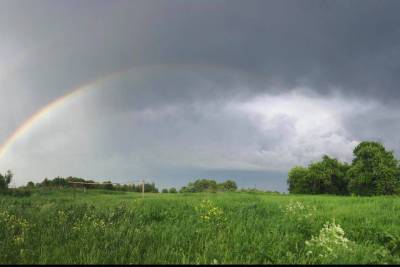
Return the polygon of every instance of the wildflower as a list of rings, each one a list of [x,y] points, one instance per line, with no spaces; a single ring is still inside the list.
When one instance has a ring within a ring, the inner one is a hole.
[[[12,236],[12,240],[17,244],[20,244],[24,242],[24,239],[27,232],[29,228],[29,224],[27,220],[23,218],[21,218],[15,215],[11,214],[7,211],[0,211],[0,224],[5,226],[8,231],[7,232]]]
[[[301,220],[305,220],[311,218],[316,212],[316,208],[317,207],[313,206],[306,205],[299,201],[294,201],[296,202],[290,201],[286,206],[282,207],[281,208],[281,209],[285,215],[286,214],[290,219]]]
[[[68,218],[67,214],[62,210],[61,210],[57,212],[58,218],[58,222],[62,224],[65,223],[66,223],[66,222]]]
[[[226,218],[225,218],[223,210],[221,208],[214,206],[214,205],[211,201],[207,200],[203,200],[200,204],[199,206],[195,207],[196,211],[200,213],[200,217],[204,222],[211,223],[215,225],[219,226],[226,222]]]
[[[323,228],[320,231],[319,236],[315,237],[313,236],[310,241],[305,242],[306,246],[310,249],[305,253],[308,255],[312,255],[316,251],[320,252],[319,257],[322,258],[332,256],[337,256],[338,251],[347,250],[351,250],[351,246],[353,243],[345,237],[345,233],[341,226],[333,221],[332,223],[328,222],[324,224]]]

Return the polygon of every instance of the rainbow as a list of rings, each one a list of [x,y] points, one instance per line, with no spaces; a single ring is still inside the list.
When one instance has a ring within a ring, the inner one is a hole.
[[[68,100],[81,95],[90,90],[95,88],[102,83],[110,79],[121,75],[135,68],[141,68],[139,67],[132,67],[134,68],[125,69],[106,75],[94,80],[90,81],[75,88],[71,90],[66,94],[54,100],[48,104],[37,111],[26,120],[8,137],[4,143],[0,145],[0,159],[4,157],[7,152],[17,140],[26,134],[39,121],[47,114],[59,107],[63,105]]]
[[[134,70],[138,70],[158,68],[170,68],[176,67],[189,68],[193,67],[197,69],[201,68],[210,69],[227,70],[228,68],[225,66],[202,64],[156,64],[152,65],[138,65],[116,71],[80,85],[73,89],[72,89],[66,94],[54,100],[34,113],[17,128],[6,140],[3,144],[0,144],[0,159],[2,159],[16,141],[26,134],[47,114],[61,106],[67,101],[83,94],[93,89],[98,88],[102,83]],[[232,73],[237,73],[249,75],[249,73],[235,69],[228,69]]]
[[[17,128],[7,139],[0,147],[0,158],[2,158],[15,142],[32,128],[43,116],[64,103],[67,100],[83,93],[97,83],[93,82],[79,87],[64,95],[58,98],[45,106],[36,112],[32,115]]]

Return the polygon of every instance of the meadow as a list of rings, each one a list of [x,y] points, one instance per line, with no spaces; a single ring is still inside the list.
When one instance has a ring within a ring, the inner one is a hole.
[[[38,191],[28,197],[0,196],[0,264],[96,264],[128,263],[141,264],[293,264],[338,263],[400,263],[400,198],[395,196],[369,197],[347,197],[320,195],[283,195],[268,193],[227,192],[213,193],[146,193],[143,200],[140,193],[103,191],[99,190],[76,191],[66,190]]]

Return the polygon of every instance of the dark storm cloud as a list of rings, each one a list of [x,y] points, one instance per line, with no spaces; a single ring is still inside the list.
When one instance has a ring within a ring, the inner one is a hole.
[[[400,96],[398,85],[400,81],[400,1],[290,1],[286,0],[266,1],[207,0],[195,1],[180,0],[102,1],[98,0],[38,1],[4,1],[0,3],[0,96],[2,103],[0,142],[4,141],[19,125],[39,109],[76,87],[120,70],[132,69],[100,85],[105,89],[90,92],[67,109],[63,108],[21,142],[6,163],[19,169],[29,177],[30,173],[53,176],[71,171],[89,176],[115,173],[117,168],[122,176],[135,172],[145,175],[161,166],[155,166],[157,161],[182,163],[179,168],[168,169],[171,177],[186,165],[195,170],[200,165],[222,170],[221,173],[230,174],[229,170],[261,171],[256,177],[266,170],[285,170],[295,164],[304,164],[326,152],[346,159],[351,154],[350,147],[364,138],[377,138],[391,145],[400,152],[400,145],[394,133],[399,129],[395,106]],[[38,169],[41,162],[48,162],[46,169]]]
[[[212,65],[242,71],[237,79],[250,83],[253,90],[268,90],[271,83],[281,88],[292,88],[298,86],[308,86],[323,94],[336,86],[351,96],[372,96],[383,100],[398,96],[400,57],[400,19],[398,12],[400,5],[398,1],[214,1],[147,1],[19,1],[3,2],[0,14],[1,29],[5,36],[26,47],[33,48],[31,61],[24,68],[22,75],[29,79],[31,89],[44,91],[50,98],[80,83],[128,66],[144,64],[199,64]]]

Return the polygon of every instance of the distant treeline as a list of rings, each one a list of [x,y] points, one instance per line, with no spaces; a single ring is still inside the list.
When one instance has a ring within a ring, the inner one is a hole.
[[[258,193],[281,194],[277,191],[268,191],[262,190],[255,188],[243,188],[239,189],[235,181],[231,180],[227,180],[221,183],[219,183],[212,179],[198,179],[193,182],[189,182],[188,185],[182,187],[179,191],[179,193],[186,193],[209,192],[213,192],[211,193],[220,192],[235,192]],[[173,187],[169,189],[163,189],[161,193],[177,193],[177,189]]]
[[[46,178],[40,183],[34,183],[31,181],[27,183],[26,188],[75,188],[98,189],[133,192],[142,192],[142,185],[138,184],[134,185],[114,184],[110,181],[106,181],[98,184],[78,184],[81,183],[96,183],[92,180],[86,180],[82,178],[72,177],[63,178],[61,177],[57,177],[51,180]],[[209,179],[199,179],[194,182],[190,182],[187,186],[182,187],[179,191],[181,193],[209,192],[226,191],[236,191],[237,187],[236,182],[232,180],[227,180],[221,183],[217,183],[215,180]],[[157,193],[159,192],[154,183],[144,183],[144,192],[150,192]],[[176,188],[173,187],[169,189],[163,189],[161,193],[179,193]]]
[[[132,192],[142,192],[142,184],[118,184],[107,181],[100,183],[96,183],[95,181],[71,176],[64,178],[59,176],[52,179],[45,178],[42,182],[36,183],[30,181],[24,186],[17,188],[8,188],[9,185],[13,176],[12,171],[7,171],[4,175],[0,173],[0,194],[14,195],[19,196],[26,196],[36,189],[55,189],[76,188],[97,189]],[[227,180],[220,183],[212,179],[198,179],[193,182],[189,182],[187,185],[182,187],[179,191],[174,187],[167,189],[163,189],[161,193],[179,193],[216,192],[233,192],[238,191],[238,189],[236,182],[232,180]],[[254,188],[248,188],[246,189],[242,188],[238,192],[261,193],[268,193],[279,194],[279,192],[265,191]],[[154,183],[144,183],[144,192],[158,193],[159,192]]]
[[[323,156],[321,161],[313,162],[306,167],[298,166],[291,169],[288,174],[288,188],[290,193],[306,194],[326,194],[347,195],[351,194],[358,195],[391,195],[400,193],[400,169],[399,160],[394,156],[393,151],[387,151],[381,143],[369,141],[363,141],[353,151],[354,157],[351,164],[337,160],[326,155]]]
[[[204,192],[208,192],[227,191],[235,191],[237,190],[237,186],[235,181],[231,180],[227,180],[221,183],[217,183],[215,180],[209,179],[199,179],[194,182],[190,182],[187,186],[183,186],[179,191],[181,193],[187,193]]]
[[[27,183],[27,188],[76,188],[97,189],[101,189],[118,191],[135,192],[142,192],[142,185],[138,184],[134,185],[134,184],[129,185],[123,184],[114,184],[110,181],[106,181],[101,183],[95,184],[78,184],[81,183],[96,183],[92,180],[86,180],[82,178],[72,177],[71,176],[66,178],[60,177],[55,177],[53,180],[45,178],[41,183],[36,183],[36,184],[31,181]],[[158,189],[156,188],[154,183],[144,183],[144,192],[150,192],[157,193]]]

